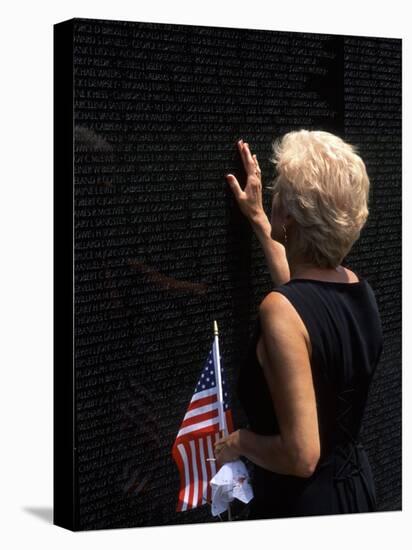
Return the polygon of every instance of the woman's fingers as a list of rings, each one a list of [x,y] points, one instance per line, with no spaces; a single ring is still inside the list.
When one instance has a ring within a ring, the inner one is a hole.
[[[216,450],[221,450],[221,449],[226,443],[226,441],[230,438],[227,436],[222,436],[224,437],[220,437],[217,441],[215,441],[214,445],[213,445]]]
[[[248,165],[251,170],[254,170],[255,166],[255,162],[252,156],[248,143],[245,143],[243,149],[245,156],[247,160]]]
[[[237,200],[241,199],[245,193],[244,192],[241,188],[235,176],[231,174],[228,174],[225,176]]]
[[[215,440],[214,447],[216,448],[221,446],[224,442],[225,438],[221,437],[216,441]]]
[[[257,160],[257,156],[251,154],[248,144],[244,143],[240,140],[238,144],[243,164],[247,173],[246,184],[243,191],[236,177],[232,174],[228,174],[224,177],[230,186],[235,197],[242,212],[248,219],[252,220],[260,216],[264,211],[262,201],[261,184],[261,171]]]
[[[255,171],[255,162],[250,151],[248,143],[241,140],[239,143],[240,151],[241,155],[244,165],[245,169],[248,174]]]
[[[256,153],[255,155],[254,153],[253,158],[255,162],[255,172],[260,178],[261,176],[261,170],[258,161]]]

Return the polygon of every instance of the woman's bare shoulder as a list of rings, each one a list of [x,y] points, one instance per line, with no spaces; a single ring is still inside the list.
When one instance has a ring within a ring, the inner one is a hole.
[[[359,279],[357,275],[352,271],[346,268],[343,269],[345,270],[347,277],[348,275],[348,282],[359,282]]]
[[[259,308],[259,316],[263,321],[262,328],[264,332],[265,324],[269,322],[272,324],[276,323],[281,326],[283,330],[287,330],[292,335],[298,337],[300,334],[304,338],[310,357],[312,354],[312,348],[309,333],[301,317],[293,305],[284,294],[275,290],[268,293],[261,302]]]

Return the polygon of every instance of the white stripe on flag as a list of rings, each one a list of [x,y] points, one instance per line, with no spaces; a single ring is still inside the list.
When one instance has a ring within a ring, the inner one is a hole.
[[[192,439],[189,443],[191,451],[193,478],[192,482],[193,484],[194,490],[192,502],[190,503],[192,507],[193,507],[197,506],[198,490],[198,472],[196,458],[196,450],[195,443]]]
[[[183,420],[185,420],[194,416],[209,412],[215,409],[218,409],[218,404],[219,403],[215,402],[211,404],[210,404],[190,410],[186,413]]]
[[[217,416],[205,421],[190,425],[183,428],[179,430],[177,437],[179,437],[187,433],[188,433],[199,430],[203,428],[210,427],[216,424],[219,424],[219,417],[217,414]]]
[[[203,398],[207,397],[216,393],[217,393],[217,391],[216,387],[212,387],[212,388],[205,390],[200,391],[196,393],[192,396],[191,402],[193,402]]]
[[[189,474],[189,467],[187,454],[185,448],[183,444],[178,444],[177,448],[181,456],[184,466],[185,481],[184,479],[185,486],[185,490],[183,500],[182,511],[184,511],[188,508],[189,486],[190,481]]]

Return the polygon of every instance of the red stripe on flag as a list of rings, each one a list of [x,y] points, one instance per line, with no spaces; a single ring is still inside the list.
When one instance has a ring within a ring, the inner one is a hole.
[[[206,405],[211,404],[217,401],[217,392],[214,393],[214,394],[198,399],[191,401],[191,402],[187,410],[188,411],[192,410],[201,406],[205,406]]]
[[[178,467],[180,482],[180,487],[178,496],[178,500],[176,508],[176,512],[182,511],[183,501],[185,490],[185,483],[184,466],[183,461],[178,450],[175,444],[172,449],[172,455]]]
[[[210,460],[206,460],[209,458],[208,441],[208,437],[205,437],[204,440],[205,465],[205,477],[204,482],[205,480],[204,499],[205,499],[203,503],[206,504],[206,503],[209,499],[208,490],[209,486],[209,482],[211,478]]]
[[[211,501],[212,495],[211,491],[210,482],[214,474],[213,473],[213,466],[214,462],[213,461],[209,461],[207,462],[208,466],[208,499],[210,503]],[[208,458],[215,458],[214,455],[214,448],[213,446],[214,436],[213,434],[208,437],[209,441],[210,439],[211,455],[209,455],[209,448],[208,451]]]
[[[202,502],[203,498],[203,479],[202,464],[200,452],[200,440],[196,440],[195,443],[196,448],[197,446],[196,455],[196,460],[198,472],[198,496],[197,503],[195,503],[195,506],[200,506],[204,503]]]
[[[209,484],[211,477],[211,472],[210,461],[208,460],[209,456],[208,443],[208,437],[205,437],[204,440],[205,465],[206,479],[205,477],[206,487],[204,493],[205,500],[204,504],[206,501],[210,500],[209,495]]]
[[[178,443],[185,441],[186,442],[206,437],[208,435],[212,435],[218,432],[219,424],[217,419],[216,422],[205,427],[200,430],[194,430],[180,436],[176,441]]]
[[[217,408],[208,412],[202,413],[185,420],[183,422],[180,429],[182,429],[190,426],[204,421],[213,420],[218,417],[219,412]]]
[[[232,413],[230,409],[226,411],[225,412],[226,422],[229,434],[230,432],[231,434],[234,430],[232,415]]]
[[[192,508],[193,506],[194,488],[194,475],[192,463],[192,453],[190,444],[189,443],[184,447],[187,448],[188,459],[189,481],[189,491],[188,504],[188,508]]]

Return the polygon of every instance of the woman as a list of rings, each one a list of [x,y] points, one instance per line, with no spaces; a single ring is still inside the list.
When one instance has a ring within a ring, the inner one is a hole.
[[[359,439],[362,419],[370,383],[381,355],[383,344],[381,320],[374,293],[367,280],[340,264],[358,238],[368,216],[369,181],[365,166],[354,147],[329,132],[300,130],[288,133],[274,142],[272,162],[277,166],[278,174],[271,189],[273,193],[270,224],[263,210],[261,172],[256,155],[252,155],[249,146],[241,140],[238,145],[247,175],[246,187],[243,191],[233,174],[226,176],[241,210],[251,223],[263,247],[275,288],[261,302],[250,353],[241,368],[238,383],[238,394],[249,421],[249,427],[240,429],[217,441],[214,448],[218,467],[243,455],[253,463],[252,482],[254,497],[250,504],[250,519],[376,511],[376,496],[373,476],[365,449]]]

